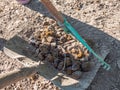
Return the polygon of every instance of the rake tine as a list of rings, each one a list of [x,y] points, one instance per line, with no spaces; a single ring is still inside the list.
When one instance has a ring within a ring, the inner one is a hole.
[[[100,61],[101,65],[104,66],[105,64],[105,63]]]
[[[103,68],[106,69],[107,69],[107,65],[104,64]]]
[[[110,69],[110,65],[106,63],[104,63],[103,66],[104,69],[109,70]]]
[[[110,70],[110,65],[108,65],[107,70]]]

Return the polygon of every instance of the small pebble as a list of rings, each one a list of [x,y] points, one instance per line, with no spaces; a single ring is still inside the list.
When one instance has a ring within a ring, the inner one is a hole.
[[[40,50],[38,49],[40,48],[36,49],[36,54],[39,54]]]
[[[31,77],[30,78],[32,82],[33,85],[37,79],[38,81],[39,75],[36,74]]]
[[[43,23],[43,26],[47,26],[51,24],[50,23],[46,21]]]
[[[74,46],[68,46],[67,49],[68,52],[71,53],[71,51],[73,47]]]
[[[0,30],[0,34],[3,34],[3,32],[4,31]]]
[[[67,39],[68,41],[72,39],[73,38],[69,35],[67,35]]]
[[[53,64],[56,69],[59,63],[59,60],[58,59],[54,60],[54,63]]]
[[[60,62],[58,65],[58,69],[61,70],[62,70],[63,66],[64,66],[64,62]]]
[[[39,46],[41,42],[39,41],[35,42],[36,45]]]
[[[47,41],[45,38],[42,38],[41,43],[43,43]]]
[[[85,57],[89,57],[89,51],[88,50],[84,50],[84,55]]]
[[[74,72],[73,71],[71,66],[67,68],[66,72],[69,76],[70,75]]]
[[[72,66],[72,70],[75,71],[80,69],[80,62],[77,62],[77,61],[73,63]]]
[[[66,66],[71,66],[72,64],[72,60],[71,62],[70,58],[67,57],[65,60],[66,60],[65,63],[66,61]]]
[[[75,53],[77,51],[73,48],[71,51],[71,53]]]
[[[63,36],[60,37],[60,42],[62,43],[66,42],[66,38]]]
[[[75,59],[81,59],[83,55],[84,54],[80,51],[79,53],[75,55]]]
[[[44,60],[44,58],[42,54],[40,53],[39,52],[38,57],[40,60]]]
[[[91,70],[91,63],[89,62],[82,62],[81,66],[81,70],[85,72],[87,72]]]
[[[54,41],[54,37],[49,36],[49,37],[46,38],[49,43],[52,43],[50,42]]]
[[[52,46],[56,47],[54,46],[56,46],[56,42],[52,42],[51,45]]]
[[[53,57],[51,54],[48,54],[46,59],[48,59],[46,60],[52,63],[54,62],[54,58]]]
[[[35,45],[36,41],[35,39],[32,39],[29,41],[31,45]]]
[[[80,79],[80,78],[82,74],[82,72],[80,71],[76,71],[72,73],[72,77],[76,79]]]

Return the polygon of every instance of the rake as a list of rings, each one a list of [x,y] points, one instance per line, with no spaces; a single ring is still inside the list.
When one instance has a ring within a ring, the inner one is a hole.
[[[105,62],[103,58],[102,58],[96,53],[95,52],[87,43],[79,34],[77,31],[77,29],[76,31],[74,27],[72,27],[72,26],[67,20],[65,17],[63,17],[61,13],[57,11],[57,10],[53,5],[50,0],[41,0],[41,1],[53,16],[60,26],[64,27],[64,31],[69,34],[73,35],[76,39],[84,45],[89,51],[90,52],[96,57],[103,67],[104,69],[109,70],[111,68],[109,64]]]

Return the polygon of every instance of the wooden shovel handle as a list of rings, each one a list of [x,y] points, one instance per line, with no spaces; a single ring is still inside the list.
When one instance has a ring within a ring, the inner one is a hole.
[[[57,11],[57,10],[53,5],[50,0],[41,0],[41,1],[49,11],[54,17],[56,20],[62,23],[64,22],[64,20],[60,12]]]

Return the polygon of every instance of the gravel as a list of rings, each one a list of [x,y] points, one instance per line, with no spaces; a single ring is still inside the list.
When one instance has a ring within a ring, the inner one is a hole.
[[[84,38],[88,38],[92,39],[96,44],[97,42],[98,47],[102,46],[104,43],[109,48],[112,50],[106,58],[106,60],[112,67],[110,71],[106,71],[101,68],[98,72],[95,78],[87,90],[120,90],[120,71],[118,67],[119,66],[120,54],[120,1],[118,0],[82,0],[84,1],[78,0],[51,0],[54,4],[66,17],[70,22],[79,32]],[[34,3],[39,1],[37,0],[32,0],[32,1],[29,5],[25,6],[21,5],[16,2],[16,0],[0,0],[0,52],[0,73],[10,72],[9,71],[14,69],[24,67],[15,61],[15,60],[11,59],[4,54],[1,50],[5,43],[4,41],[8,40],[22,30],[21,34],[23,35],[23,38],[28,39],[30,36],[34,31],[38,31],[43,28],[42,22],[46,22],[47,19],[48,21],[48,17],[51,17],[47,10],[40,4],[38,4]],[[57,90],[58,88],[56,87],[48,81],[43,78],[44,77],[39,77],[39,79],[33,83],[32,82],[30,78],[20,81],[14,84],[8,86],[3,89],[4,90],[12,90],[16,89],[31,90],[36,90],[34,89],[43,90]],[[57,44],[53,43],[54,47]]]

